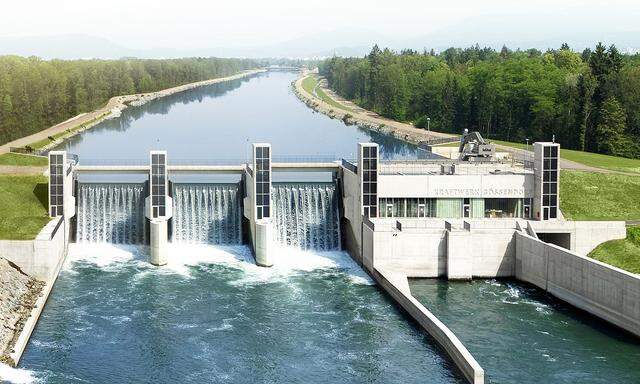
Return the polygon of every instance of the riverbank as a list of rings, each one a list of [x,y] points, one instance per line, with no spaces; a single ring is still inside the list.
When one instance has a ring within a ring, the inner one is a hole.
[[[321,81],[313,87],[315,95],[307,91],[303,85],[304,80],[313,75],[309,72],[303,72],[299,78],[293,83],[294,92],[298,97],[302,101],[309,107],[332,118],[343,120],[348,125],[354,124],[364,129],[370,130],[393,136],[406,142],[417,145],[428,140],[439,138],[454,138],[458,135],[424,130],[409,124],[387,119],[371,111],[366,110],[349,101],[343,99],[338,96]],[[562,169],[567,169],[603,173],[610,173],[636,177],[639,173],[594,166],[575,161],[562,158],[560,164]],[[519,158],[530,156],[530,152],[524,149],[524,144],[510,143],[491,140],[501,152],[509,152],[513,156]],[[584,152],[582,156],[588,158],[593,165],[593,157],[612,158],[614,157],[595,154],[591,154]],[[322,98],[316,94],[320,89],[324,93]],[[345,108],[338,108],[331,104],[341,105]],[[629,159],[619,159],[623,161],[629,161]],[[570,151],[572,155],[577,151]],[[310,87],[307,81],[306,88]],[[580,157],[573,155],[578,160]],[[330,102],[325,100],[331,98]]]
[[[17,341],[38,300],[41,295],[45,283],[30,276],[21,271],[17,266],[0,257],[0,363],[5,363],[11,365],[15,365],[16,361],[11,357]]]
[[[88,113],[84,113],[58,124],[39,132],[10,142],[0,146],[0,154],[7,153],[13,148],[24,148],[41,151],[47,150],[60,144],[63,140],[87,130],[106,119],[119,116],[122,111],[130,106],[139,106],[156,99],[195,88],[218,83],[242,78],[266,71],[266,69],[255,69],[241,72],[237,74],[221,78],[216,78],[187,84],[149,93],[116,96],[110,99],[104,107]]]

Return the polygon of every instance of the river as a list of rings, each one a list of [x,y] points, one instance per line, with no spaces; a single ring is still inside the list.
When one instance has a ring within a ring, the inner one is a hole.
[[[246,245],[227,246],[172,244],[169,265],[160,269],[147,264],[147,248],[130,245],[72,243],[67,260],[18,368],[10,373],[15,382],[72,383],[204,383],[463,383],[463,377],[430,338],[413,323],[372,282],[344,251],[302,251],[285,247],[277,253],[273,269],[256,268]],[[418,156],[416,147],[380,134],[373,134],[313,112],[300,102],[289,88],[296,75],[291,73],[268,73],[175,94],[123,112],[120,118],[109,120],[67,141],[60,148],[79,155],[81,162],[146,161],[150,149],[167,149],[170,161],[247,160],[251,142],[271,142],[275,156],[354,158],[357,142],[379,142],[383,158],[409,158]],[[459,284],[428,280],[412,282],[412,292],[457,333],[487,372],[489,383],[638,383],[640,354],[637,339],[545,296],[537,290],[491,279]]]

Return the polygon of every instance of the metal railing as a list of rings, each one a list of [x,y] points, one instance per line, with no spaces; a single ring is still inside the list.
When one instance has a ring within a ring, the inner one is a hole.
[[[414,161],[408,160],[400,161],[384,161],[380,163],[380,168],[379,173],[382,175],[439,175],[446,174],[459,175],[508,174],[519,174],[530,173],[527,168],[520,164],[509,161],[501,161],[486,163],[473,163],[454,160],[418,160]],[[453,174],[442,170],[449,166],[455,167]]]

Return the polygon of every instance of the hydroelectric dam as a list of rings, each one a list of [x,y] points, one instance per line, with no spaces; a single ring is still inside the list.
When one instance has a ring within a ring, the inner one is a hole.
[[[79,243],[138,244],[149,247],[148,262],[159,267],[171,261],[170,244],[250,245],[256,265],[267,268],[274,266],[278,247],[291,247],[302,250],[328,251],[345,250],[371,277],[435,339],[470,383],[484,383],[484,370],[455,334],[412,295],[408,279],[444,277],[450,280],[511,277],[536,286],[635,335],[640,335],[640,309],[633,304],[640,287],[638,277],[583,256],[603,241],[625,237],[625,227],[623,222],[577,222],[565,220],[559,208],[559,144],[535,143],[532,158],[480,161],[435,158],[419,160],[381,160],[377,143],[359,143],[356,159],[316,160],[278,159],[270,143],[251,144],[251,161],[239,164],[221,164],[213,159],[206,164],[175,164],[166,150],[151,150],[147,164],[88,164],[64,151],[50,151],[50,216],[59,220],[69,240]],[[135,182],[86,181],[87,177],[103,178],[138,178]],[[314,173],[330,174],[330,181],[299,181]],[[289,174],[288,181],[276,181],[280,174]],[[187,174],[199,181],[184,181]]]
[[[423,148],[313,112],[296,98],[291,85],[297,74],[270,70],[250,77],[193,89],[122,110],[122,114],[68,139],[49,154],[49,204],[51,220],[32,241],[0,241],[0,252],[27,273],[48,283],[39,300],[12,355],[22,382],[63,383],[206,383],[427,383],[431,384],[476,383],[636,383],[640,381],[638,327],[640,292],[637,276],[584,256],[600,242],[625,237],[623,222],[575,222],[562,216],[558,160],[562,149],[555,143],[537,143],[526,158],[477,147],[491,159],[459,159],[457,148]]]

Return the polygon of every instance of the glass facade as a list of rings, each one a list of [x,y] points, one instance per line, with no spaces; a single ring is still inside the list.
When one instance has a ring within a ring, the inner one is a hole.
[[[378,209],[377,187],[378,153],[378,147],[366,145],[362,147],[362,188],[362,199],[363,213],[365,216],[374,218],[377,217]]]
[[[166,165],[167,161],[165,153],[155,153],[151,152],[151,176],[150,180],[151,190],[151,200],[152,214],[153,218],[166,217],[166,203],[167,173]]]
[[[557,218],[558,202],[558,146],[555,145],[551,146],[545,146],[543,149],[543,163],[542,165],[543,177],[542,204],[543,218],[545,220]]]
[[[256,214],[256,219],[270,218],[271,177],[270,179],[271,168],[270,159],[271,159],[270,148],[269,146],[255,146],[254,149],[255,168],[254,166],[255,173],[254,178],[255,182]]]
[[[49,180],[49,198],[50,216],[53,217],[62,216],[63,212],[64,168],[64,154],[50,153],[49,156],[50,171]]]
[[[380,198],[379,201],[380,217],[386,218],[401,217],[411,217],[418,218],[435,217],[436,210],[435,205],[435,199],[423,198]]]
[[[479,198],[379,198],[379,212],[381,218],[488,218],[530,218],[531,199],[503,198],[484,199]]]

